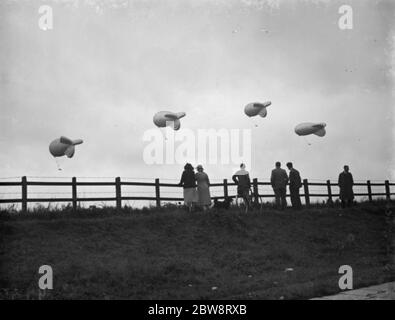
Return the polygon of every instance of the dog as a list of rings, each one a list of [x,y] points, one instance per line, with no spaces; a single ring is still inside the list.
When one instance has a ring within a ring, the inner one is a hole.
[[[223,201],[219,201],[218,199],[214,199],[213,209],[224,209],[228,210],[230,208],[230,204],[234,201],[233,200],[232,198],[227,198]]]

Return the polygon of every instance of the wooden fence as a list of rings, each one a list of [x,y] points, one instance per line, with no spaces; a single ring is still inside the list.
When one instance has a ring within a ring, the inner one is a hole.
[[[116,177],[113,182],[85,182],[79,181],[74,177],[68,182],[30,181],[24,176],[21,181],[3,182],[0,181],[0,187],[5,186],[21,186],[21,198],[17,199],[0,199],[0,203],[22,203],[22,211],[27,211],[27,206],[28,202],[71,202],[74,211],[78,209],[78,202],[85,201],[93,202],[98,201],[114,201],[116,205],[117,209],[121,209],[123,200],[137,200],[156,201],[156,206],[160,207],[162,201],[183,201],[182,197],[161,197],[161,187],[167,187],[182,188],[176,183],[161,183],[159,179],[155,179],[155,182],[137,182],[121,181],[121,177]],[[324,183],[309,182],[308,179],[303,179],[303,192],[301,195],[305,200],[305,204],[308,206],[312,197],[324,197],[331,201],[333,197],[338,197],[339,195],[332,192],[332,187],[339,185],[328,180]],[[28,186],[71,186],[71,198],[28,198]],[[394,193],[390,193],[390,186],[394,186],[395,183],[390,183],[387,179],[382,183],[371,183],[369,179],[366,183],[355,183],[354,186],[366,186],[366,193],[355,193],[355,196],[363,196],[368,197],[369,202],[373,200],[373,196],[384,196],[388,201]],[[114,186],[115,197],[77,197],[77,186]],[[136,186],[153,187],[153,191],[155,192],[155,196],[150,197],[142,196],[122,196],[122,186]],[[212,183],[211,187],[223,187],[223,196],[219,196],[211,197],[214,199],[223,199],[227,197],[235,198],[235,195],[229,195],[229,186],[236,186],[225,178],[222,183]],[[274,198],[274,194],[259,194],[259,186],[270,186],[270,182],[261,182],[254,178],[252,185],[255,197]],[[326,193],[310,193],[309,186],[322,186],[326,187]],[[375,187],[379,186],[384,187],[383,192],[373,193],[371,187]]]

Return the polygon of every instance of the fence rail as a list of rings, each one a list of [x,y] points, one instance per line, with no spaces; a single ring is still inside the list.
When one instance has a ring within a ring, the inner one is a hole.
[[[182,197],[161,197],[161,187],[167,187],[182,188],[176,183],[160,183],[159,178],[152,182],[139,182],[121,181],[121,177],[116,177],[113,182],[94,182],[78,181],[75,176],[69,182],[33,181],[28,181],[26,175],[19,181],[0,181],[0,187],[9,186],[21,186],[21,198],[17,199],[0,199],[0,204],[9,203],[22,203],[22,211],[27,211],[27,204],[30,202],[68,202],[72,203],[73,210],[77,210],[78,206],[78,202],[92,202],[99,201],[101,202],[114,201],[119,210],[122,206],[122,201],[131,200],[137,200],[156,201],[156,206],[160,207],[162,201],[183,201]],[[310,204],[310,198],[315,197],[326,197],[331,202],[333,197],[339,197],[338,193],[332,193],[332,187],[339,185],[328,180],[322,183],[316,182],[309,182],[308,179],[303,179],[303,193],[299,195],[304,198],[307,206]],[[67,186],[71,187],[71,198],[28,198],[28,186]],[[386,180],[382,183],[372,183],[368,180],[364,183],[355,183],[354,186],[366,186],[366,193],[354,193],[355,196],[363,196],[368,197],[369,201],[372,201],[374,196],[384,196],[388,201],[395,193],[391,193],[390,187],[395,185],[395,184]],[[115,197],[78,197],[77,186],[114,186]],[[156,196],[122,196],[122,186],[139,186],[152,187]],[[229,195],[229,186],[235,186],[235,183],[229,182],[225,178],[222,183],[214,183],[209,186],[214,187],[223,187],[223,195],[211,197],[214,199],[234,198],[236,195]],[[262,182],[255,178],[252,183],[254,194],[264,198],[274,198],[274,194],[259,194],[259,186],[271,186],[270,182]],[[308,186],[321,186],[326,187],[326,193],[311,193]],[[384,187],[382,192],[372,193],[372,186],[377,187]]]

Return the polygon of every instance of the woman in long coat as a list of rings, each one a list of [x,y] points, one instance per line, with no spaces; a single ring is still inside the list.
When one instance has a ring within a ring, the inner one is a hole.
[[[192,211],[193,207],[197,200],[196,185],[196,181],[195,174],[193,166],[189,163],[187,163],[184,167],[184,171],[183,171],[179,185],[183,187],[183,190],[184,202],[190,212]]]
[[[198,200],[197,204],[202,207],[204,211],[208,209],[211,204],[211,199],[209,187],[210,186],[210,182],[208,176],[204,171],[203,173],[203,167],[200,165],[198,165],[197,168],[198,171],[195,176],[196,177],[197,185]]]

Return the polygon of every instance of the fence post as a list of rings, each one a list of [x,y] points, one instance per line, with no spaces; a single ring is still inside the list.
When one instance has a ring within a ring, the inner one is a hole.
[[[77,190],[76,177],[72,177],[72,203],[73,211],[76,211],[77,209]]]
[[[304,187],[304,193],[306,206],[309,206],[310,204],[309,188],[308,185],[308,179],[304,179],[303,181]]]
[[[22,179],[21,183],[22,189],[22,210],[23,212],[27,212],[27,180],[26,176],[23,176]]]
[[[161,206],[160,197],[160,185],[159,178],[156,178],[155,181],[155,186],[156,202],[156,206],[159,207]]]
[[[116,206],[117,210],[121,210],[122,206],[121,191],[121,184],[120,177],[116,177],[115,179],[116,195]]]
[[[386,200],[390,200],[390,189],[389,180],[385,180],[385,188],[386,196]]]
[[[227,199],[228,197],[228,186],[227,179],[225,179],[223,180],[224,192],[224,198]]]
[[[368,180],[367,181],[368,196],[369,202],[372,202],[372,193],[371,186],[371,182],[372,181]]]
[[[331,205],[333,204],[332,196],[331,185],[330,180],[327,180],[326,184],[327,183],[328,199],[328,204]]]
[[[258,180],[259,179],[255,178],[253,180],[253,185],[254,199],[255,203],[259,203],[258,188]]]

